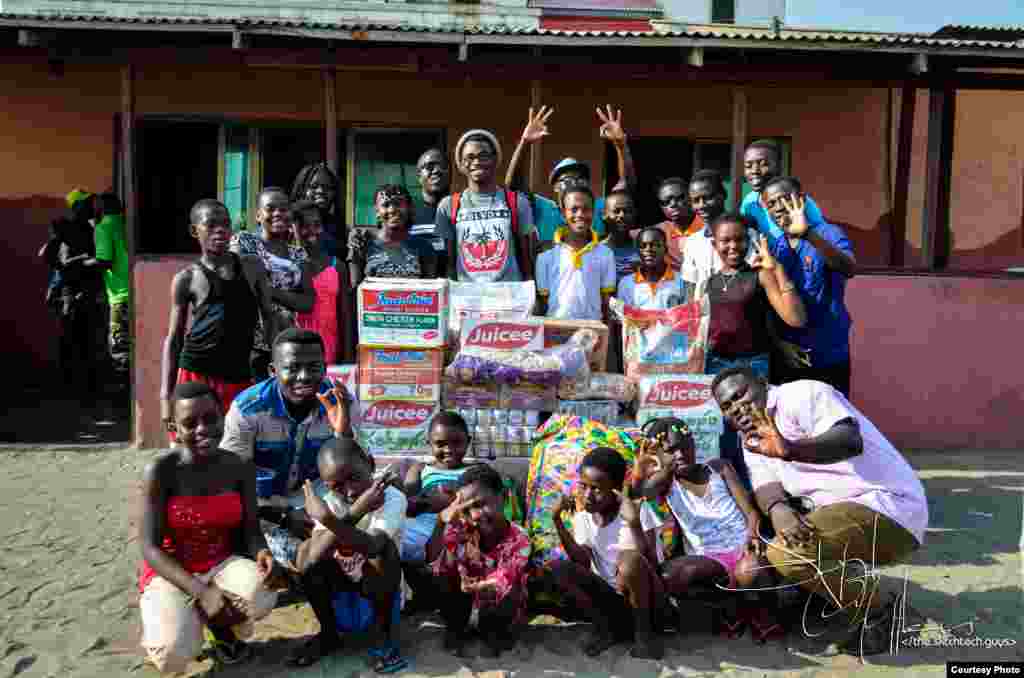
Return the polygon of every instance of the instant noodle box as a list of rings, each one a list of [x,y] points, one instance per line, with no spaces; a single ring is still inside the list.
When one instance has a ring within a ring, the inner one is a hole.
[[[403,400],[437,402],[441,396],[441,379],[443,367],[443,349],[383,348],[360,346],[358,350],[358,371],[359,375],[358,398],[362,401],[389,400]]]
[[[423,348],[443,348],[446,343],[448,323],[448,281],[441,279],[424,280],[368,278],[358,287],[358,328],[360,345],[372,347]]]
[[[565,344],[573,335],[577,331],[584,328],[594,330],[598,336],[598,344],[588,358],[592,370],[596,372],[606,372],[609,340],[609,327],[602,322],[590,320],[567,320],[544,318],[543,322],[544,330],[544,348],[551,348]]]
[[[713,376],[700,374],[644,376],[639,383],[637,408],[637,425],[643,427],[648,421],[664,417],[674,417],[686,422],[694,436],[697,450],[697,462],[702,463],[719,455],[720,437],[724,429],[723,416],[711,392]]]

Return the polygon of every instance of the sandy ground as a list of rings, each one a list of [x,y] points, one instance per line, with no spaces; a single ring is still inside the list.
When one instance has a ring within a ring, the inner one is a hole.
[[[668,639],[664,662],[633,660],[618,646],[597,659],[588,659],[577,649],[583,630],[549,623],[532,625],[516,650],[497,660],[459,660],[441,652],[441,629],[430,616],[404,621],[402,633],[411,668],[402,674],[412,678],[516,675],[521,677],[696,676],[725,673],[763,676],[906,675],[944,675],[948,659],[1023,660],[1021,531],[1024,478],[1019,452],[976,452],[964,453],[920,453],[909,456],[927,484],[932,521],[925,546],[908,567],[887,568],[882,575],[891,589],[906,586],[911,613],[907,624],[925,623],[921,630],[905,635],[930,645],[872,658],[864,666],[855,658],[832,655],[826,647],[839,630],[811,639],[797,629],[784,641],[756,647],[749,636],[731,641],[710,635],[708,611],[696,608],[687,617],[688,630]],[[155,676],[138,648],[139,627],[134,573],[138,558],[132,508],[141,469],[154,452],[141,452],[114,445],[17,446],[0,447],[0,538],[0,677]],[[247,665],[216,670],[216,676],[258,678],[265,676],[370,676],[362,639],[352,637],[349,649],[307,670],[287,669],[281,661],[289,649],[316,628],[308,605],[283,605],[258,626],[255,659]],[[981,647],[950,647],[951,637],[971,633],[967,642]],[[210,663],[195,663],[189,675],[211,675]],[[68,425],[95,432],[95,422]],[[60,439],[82,440],[74,430]]]

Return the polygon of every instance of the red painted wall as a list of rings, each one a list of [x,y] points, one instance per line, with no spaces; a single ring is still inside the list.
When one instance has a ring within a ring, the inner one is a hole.
[[[854,321],[852,339],[853,379],[853,401],[895,444],[908,449],[1019,449],[1024,447],[1024,426],[1020,423],[1024,405],[1024,363],[1019,359],[1022,313],[1024,306],[1024,280],[873,275],[856,277],[849,286],[847,300]]]

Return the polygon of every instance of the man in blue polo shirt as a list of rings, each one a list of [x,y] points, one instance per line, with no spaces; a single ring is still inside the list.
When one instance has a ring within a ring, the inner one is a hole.
[[[549,176],[549,180],[555,200],[536,194],[530,194],[538,240],[543,244],[552,244],[557,229],[565,226],[561,205],[561,199],[569,189],[581,185],[590,187],[591,173],[588,164],[568,156],[555,164]],[[604,109],[597,108],[596,112],[602,124],[599,131],[600,137],[612,143],[616,151],[620,179],[612,190],[633,190],[636,185],[636,173],[628,147],[627,136],[622,125],[622,113],[608,106]],[[506,171],[506,185],[516,187],[516,173],[523,149],[529,144],[539,143],[548,133],[546,123],[553,110],[542,106],[536,113],[530,108],[526,127]],[[601,196],[595,200],[592,230],[600,236],[605,234],[603,219],[605,199]]]
[[[778,177],[766,182],[762,192],[764,204],[783,237],[778,237],[772,246],[773,254],[782,266],[800,294],[807,312],[807,324],[801,328],[793,328],[777,322],[779,353],[772,361],[773,383],[787,383],[804,379],[822,381],[831,385],[848,397],[850,393],[850,356],[849,337],[851,321],[844,299],[847,280],[855,274],[856,264],[851,244],[845,232],[824,220],[811,225],[806,215],[806,200],[798,180],[791,177]]]
[[[311,534],[313,524],[303,509],[304,499],[302,487],[305,480],[319,480],[317,459],[321,446],[332,437],[352,437],[352,432],[348,415],[348,396],[342,390],[342,408],[331,408],[335,415],[332,421],[318,396],[328,397],[333,385],[326,375],[323,339],[313,331],[290,328],[280,333],[274,341],[272,351],[271,377],[245,390],[236,397],[227,414],[221,448],[235,453],[259,467],[274,471],[273,495],[265,504],[273,509],[261,510],[263,530],[275,559],[286,566],[294,567],[298,545]]]

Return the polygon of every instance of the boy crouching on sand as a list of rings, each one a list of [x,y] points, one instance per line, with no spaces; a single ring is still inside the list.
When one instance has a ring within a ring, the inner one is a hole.
[[[596,656],[617,642],[633,641],[632,657],[660,659],[663,651],[656,632],[663,617],[661,605],[667,600],[657,569],[658,557],[655,531],[659,521],[650,508],[626,498],[620,490],[626,481],[627,461],[612,448],[596,448],[587,455],[580,464],[578,486],[583,509],[573,516],[573,534],[569,532],[563,521],[564,514],[575,510],[575,500],[563,495],[554,510],[553,521],[569,560],[556,565],[553,573],[555,584],[594,624],[594,630],[582,648],[588,656]]]

